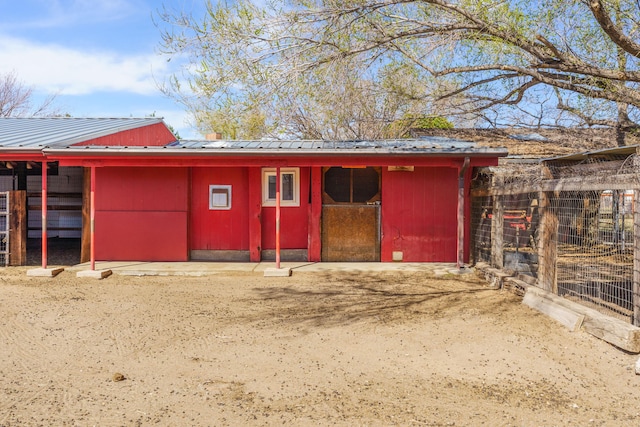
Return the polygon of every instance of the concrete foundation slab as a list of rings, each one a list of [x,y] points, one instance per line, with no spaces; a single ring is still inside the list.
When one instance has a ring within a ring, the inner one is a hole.
[[[76,274],[77,277],[82,278],[87,278],[102,279],[107,277],[111,275],[112,271],[108,269],[105,269],[101,270],[88,270],[78,271]]]
[[[56,276],[63,271],[64,271],[64,268],[63,268],[57,267],[59,268],[41,268],[31,269],[27,271],[27,276],[38,277],[54,277]]]
[[[264,277],[286,277],[291,276],[292,269],[288,268],[268,268],[264,270]]]
[[[262,262],[258,263],[240,262],[153,262],[121,261],[117,262],[97,261],[95,269],[104,270],[111,270],[114,275],[145,276],[203,276],[233,273],[263,274],[266,269],[275,267],[275,262]],[[337,273],[375,274],[379,272],[422,273],[434,273],[439,270],[444,274],[449,274],[448,271],[457,267],[454,263],[429,263],[353,262],[281,262],[281,268],[303,273],[324,273],[328,274]],[[76,272],[90,269],[89,262],[65,268],[69,271]]]

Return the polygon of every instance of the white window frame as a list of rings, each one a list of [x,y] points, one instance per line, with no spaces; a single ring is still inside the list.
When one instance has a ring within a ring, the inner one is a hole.
[[[280,193],[281,199],[280,203],[281,207],[300,207],[300,177],[299,168],[286,167],[288,168],[280,168]],[[269,198],[269,176],[276,176],[276,168],[262,168],[262,206],[275,206],[276,202],[275,198]],[[283,183],[282,174],[293,174],[293,200],[286,200],[282,199],[283,193],[282,189]]]
[[[230,210],[232,207],[232,185],[209,185],[209,210]],[[225,205],[215,204],[214,201],[214,190],[224,190],[227,194],[227,202]]]

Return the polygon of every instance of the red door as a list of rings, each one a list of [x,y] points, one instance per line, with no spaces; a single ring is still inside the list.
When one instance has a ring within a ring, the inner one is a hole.
[[[457,172],[456,168],[434,167],[417,167],[412,171],[389,171],[387,167],[383,170],[382,183],[382,196],[384,200],[382,207],[382,261],[427,262],[457,262]]]

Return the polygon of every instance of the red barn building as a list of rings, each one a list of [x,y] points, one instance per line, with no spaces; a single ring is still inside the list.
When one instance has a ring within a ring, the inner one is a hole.
[[[213,260],[257,261],[275,259],[277,248],[282,260],[343,261],[465,262],[468,257],[470,220],[469,189],[474,167],[495,165],[507,150],[480,147],[468,142],[444,138],[380,141],[178,141],[160,119],[106,119],[46,118],[15,119],[0,119],[0,175],[11,173],[13,190],[27,190],[19,171],[29,176],[28,171],[81,171],[81,194],[83,259],[87,260],[88,247],[96,260],[168,261]],[[48,200],[46,172],[41,184],[42,200]],[[280,216],[280,236],[276,239],[276,215]],[[40,202],[46,213],[48,202]]]

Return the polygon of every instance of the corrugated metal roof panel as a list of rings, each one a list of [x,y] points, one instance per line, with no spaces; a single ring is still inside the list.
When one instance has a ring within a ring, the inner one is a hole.
[[[436,136],[413,139],[338,141],[300,140],[268,140],[246,141],[208,140],[184,140],[171,143],[164,147],[137,147],[73,146],[78,143],[124,131],[163,122],[161,118],[0,118],[0,151],[10,152],[21,151],[37,153],[41,151],[61,155],[84,152],[95,154],[99,152],[106,155],[134,156],[148,154],[204,156],[219,155],[261,155],[267,153],[271,155],[332,155],[336,154],[353,155],[361,154],[378,155],[401,155],[414,153],[424,155],[489,155],[502,156],[506,155],[506,150],[498,148],[477,147],[474,143],[457,139]]]
[[[60,155],[66,155],[86,153],[92,155],[118,156],[171,155],[200,157],[215,156],[245,156],[276,155],[285,157],[289,156],[310,155],[314,156],[339,155],[349,156],[358,155],[391,156],[407,155],[436,156],[492,156],[501,157],[507,155],[507,150],[500,148],[479,147],[469,148],[443,148],[431,146],[416,147],[412,146],[388,146],[384,148],[376,147],[349,147],[340,144],[333,148],[331,142],[315,149],[281,148],[280,144],[273,148],[269,148],[265,144],[253,142],[253,143],[234,144],[224,147],[217,148],[203,145],[182,144],[173,146],[157,147],[113,147],[93,146],[54,148],[44,149],[45,154]]]
[[[436,150],[447,151],[455,150],[472,152],[476,147],[476,143],[441,137],[427,137],[425,138],[413,139],[357,141],[320,141],[296,140],[227,141],[222,140],[210,141],[202,141],[184,140],[179,142],[179,146],[193,149],[222,148],[228,150],[275,150],[283,152],[302,151],[306,150],[313,151],[348,151],[352,150],[372,152],[392,152]]]
[[[0,118],[0,150],[15,150],[20,149],[38,151],[45,147],[63,148],[81,142],[127,130],[162,122],[160,118],[54,118],[47,117],[45,118]]]

